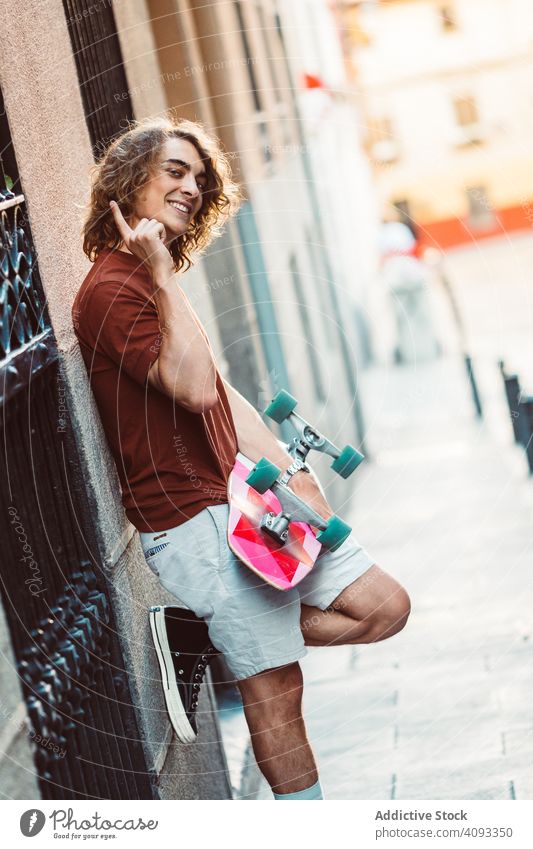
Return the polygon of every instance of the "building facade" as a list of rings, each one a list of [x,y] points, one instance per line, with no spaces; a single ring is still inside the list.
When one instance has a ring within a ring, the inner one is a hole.
[[[137,533],[124,517],[116,471],[103,432],[71,321],[71,303],[90,265],[81,249],[80,231],[91,166],[107,142],[131,120],[168,113],[201,121],[229,151],[247,198],[236,218],[184,278],[184,286],[205,324],[223,373],[260,410],[278,388],[287,388],[299,397],[302,411],[337,442],[361,445],[363,436],[356,379],[359,357],[357,324],[352,315],[360,275],[349,247],[349,229],[325,220],[336,207],[330,200],[326,216],[319,181],[322,167],[308,144],[300,90],[300,57],[295,23],[298,3],[162,0],[30,2],[15,11],[2,8],[3,51],[0,59],[2,170],[0,192],[2,271],[2,359],[4,431],[3,522],[7,545],[1,559],[4,622],[0,629],[5,648],[2,674],[11,697],[0,712],[0,731],[4,745],[0,769],[13,798],[231,798],[212,687],[205,688],[200,704],[201,747],[176,745],[165,712],[147,626],[147,609],[153,603],[172,603],[145,564]],[[346,501],[347,491],[324,471],[331,503]],[[335,19],[327,12],[328,36],[334,39]],[[14,774],[15,763],[23,764],[23,780]]]
[[[533,157],[530,144],[533,95],[533,8],[524,0],[390,0],[371,3],[346,3],[345,15],[353,36],[353,55],[364,102],[367,145],[380,189],[383,217],[392,219],[398,211],[401,218],[414,227],[423,244],[443,248],[530,225],[533,194]]]

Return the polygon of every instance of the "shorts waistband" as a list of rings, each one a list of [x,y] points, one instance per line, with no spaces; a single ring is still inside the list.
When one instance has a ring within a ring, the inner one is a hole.
[[[175,532],[182,532],[186,529],[188,522],[192,521],[197,517],[209,510],[219,530],[223,530],[225,526],[225,514],[223,518],[219,508],[227,508],[227,504],[216,504],[204,508],[197,514],[184,522],[167,529],[153,532],[147,532],[139,531],[139,536],[142,548],[145,553],[148,549],[152,549],[160,546],[165,547],[170,541]]]

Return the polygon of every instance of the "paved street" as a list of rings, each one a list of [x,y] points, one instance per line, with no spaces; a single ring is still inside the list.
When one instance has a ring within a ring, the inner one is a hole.
[[[447,336],[444,357],[431,363],[405,367],[375,366],[360,376],[371,461],[361,467],[350,514],[356,535],[380,564],[407,585],[414,610],[406,630],[391,640],[372,646],[312,649],[302,663],[306,680],[305,715],[328,799],[445,799],[533,799],[533,618],[533,485],[523,453],[513,443],[496,361],[502,354],[527,375],[524,347],[531,313],[527,314],[527,259],[533,255],[533,239],[526,236],[509,245],[505,240],[449,255],[447,266],[465,315],[486,415],[482,422],[475,421],[469,389],[448,318],[439,315],[439,326]],[[229,733],[228,756],[235,786],[238,790],[244,745],[242,717],[236,712],[222,724]],[[510,273],[505,257],[515,258],[515,274]],[[487,267],[491,277],[484,286]]]

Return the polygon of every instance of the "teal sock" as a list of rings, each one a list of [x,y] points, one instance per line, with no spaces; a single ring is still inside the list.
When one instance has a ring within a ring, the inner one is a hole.
[[[323,800],[323,794],[319,779],[315,784],[303,790],[296,792],[285,794],[278,794],[273,791],[274,800]]]

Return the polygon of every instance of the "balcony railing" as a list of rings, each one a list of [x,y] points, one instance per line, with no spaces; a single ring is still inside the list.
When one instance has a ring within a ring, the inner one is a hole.
[[[9,357],[41,334],[50,326],[28,223],[23,195],[12,195],[8,190],[0,193],[0,365]]]

